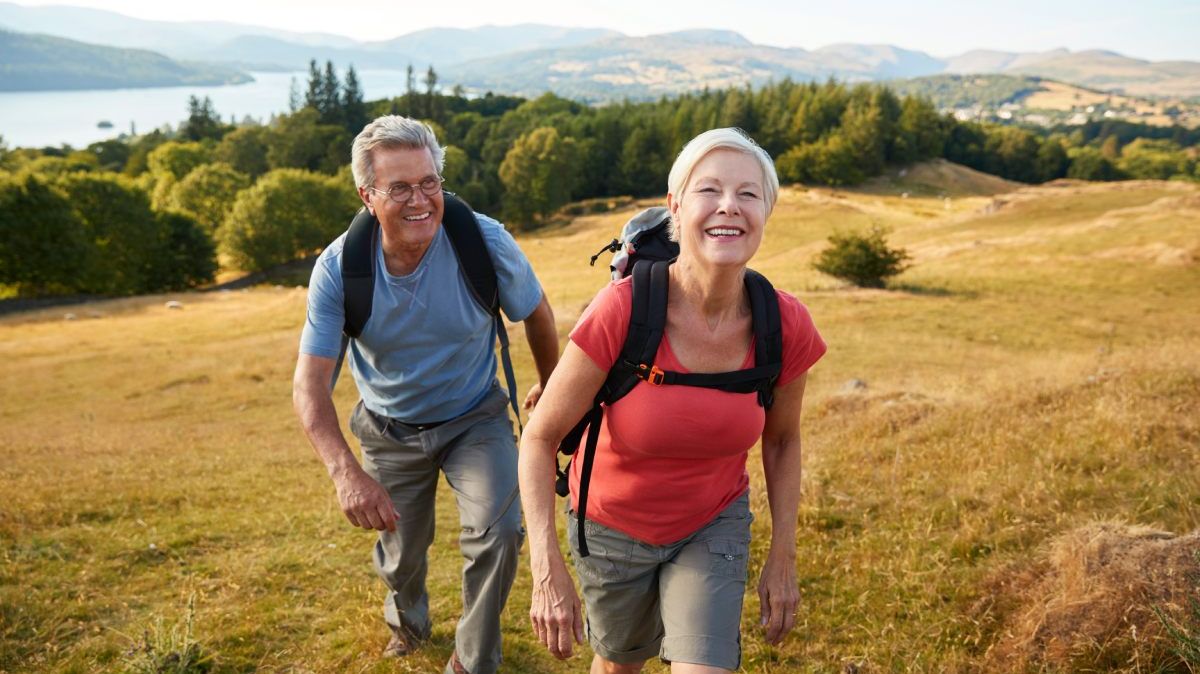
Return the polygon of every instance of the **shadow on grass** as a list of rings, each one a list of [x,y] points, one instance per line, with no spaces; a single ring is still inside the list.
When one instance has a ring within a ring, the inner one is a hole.
[[[889,286],[887,290],[895,291],[927,297],[951,297],[965,299],[975,299],[979,293],[975,291],[953,290],[944,287],[915,283],[902,283]]]

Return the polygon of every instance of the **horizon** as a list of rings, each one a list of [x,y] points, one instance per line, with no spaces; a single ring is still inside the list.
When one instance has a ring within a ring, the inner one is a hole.
[[[328,4],[311,0],[264,0],[251,6],[220,0],[192,6],[172,5],[144,0],[79,0],[67,3],[51,0],[26,0],[9,4],[25,7],[77,7],[108,11],[139,19],[178,22],[218,21],[302,33],[322,33],[365,42],[391,39],[429,28],[508,26],[532,23],[568,28],[609,29],[634,37],[690,30],[733,31],[758,45],[811,51],[837,44],[884,45],[944,58],[976,50],[1015,52],[1043,52],[1063,48],[1076,52],[1095,50],[1113,51],[1128,57],[1153,61],[1200,60],[1200,6],[1180,0],[1151,0],[1129,17],[1126,4],[1072,0],[1050,6],[1031,0],[962,3],[949,13],[932,0],[918,0],[903,8],[881,0],[863,0],[850,9],[772,0],[750,0],[733,16],[706,17],[719,13],[709,5],[671,1],[650,7],[628,0],[615,0],[602,6],[557,6],[546,0],[522,0],[502,6],[477,0],[454,0],[426,19],[410,10],[399,14],[405,23],[380,21],[393,8],[381,0],[366,0],[358,6],[375,20],[363,22],[355,12],[331,10]],[[454,26],[454,13],[473,17],[472,26]],[[979,40],[980,26],[987,26],[986,37]],[[869,25],[859,20],[860,16],[873,16]]]

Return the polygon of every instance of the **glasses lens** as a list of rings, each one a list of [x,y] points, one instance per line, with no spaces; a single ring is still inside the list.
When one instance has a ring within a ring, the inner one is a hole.
[[[419,187],[424,194],[431,196],[440,191],[441,183],[442,182],[440,178],[431,176],[424,179],[419,183]]]
[[[412,195],[412,188],[408,185],[396,185],[389,189],[388,194],[389,198],[395,202],[400,203],[404,203],[408,202]]]

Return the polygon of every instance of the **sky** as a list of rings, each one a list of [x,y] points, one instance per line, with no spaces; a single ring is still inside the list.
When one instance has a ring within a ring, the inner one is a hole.
[[[386,39],[424,28],[539,23],[559,26],[609,28],[634,36],[700,28],[734,30],[758,44],[813,49],[833,43],[888,44],[946,57],[976,48],[1028,52],[1064,47],[1072,50],[1105,49],[1148,60],[1200,60],[1200,0],[1090,0],[1017,0],[997,1],[869,0],[840,2],[799,0],[743,0],[720,2],[686,2],[679,0],[606,0],[602,2],[572,2],[568,0],[441,0],[431,3],[361,0],[343,4],[326,0],[207,0],[200,2],[165,2],[161,0],[18,0],[21,5],[71,5],[101,8],[140,18],[171,21],[216,20],[268,26],[292,31],[334,33],[366,41]]]

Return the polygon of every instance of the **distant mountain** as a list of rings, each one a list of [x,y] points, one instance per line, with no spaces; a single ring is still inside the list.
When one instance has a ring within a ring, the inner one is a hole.
[[[58,90],[229,84],[253,81],[248,75],[229,68],[209,65],[179,62],[150,51],[99,46],[51,36],[0,31],[0,91]]]
[[[589,100],[650,97],[666,94],[676,94],[708,87],[715,88],[762,83],[787,77],[806,80],[840,76],[855,79],[866,79],[861,73],[841,72],[829,67],[815,54],[802,49],[785,49],[754,45],[735,33],[720,31],[685,31],[644,37],[612,37],[576,47],[534,50],[462,63],[441,70],[442,81],[460,83],[470,88],[534,95],[550,89],[561,95]]]
[[[0,1],[0,27],[17,32],[47,34],[94,44],[153,50],[176,58],[198,58],[201,53],[242,35],[261,35],[285,40],[296,44],[345,48],[355,46],[357,42],[347,37],[318,33],[296,33],[266,27],[226,22],[170,22],[138,19],[110,11],[70,6],[49,6],[33,7]]]
[[[1051,78],[1076,85],[1139,96],[1200,97],[1200,62],[1149,62],[1106,51],[1073,52],[1063,49],[1030,53],[978,50],[943,58],[890,45],[835,44],[812,50],[758,46],[736,32],[724,30],[690,30],[644,37],[629,37],[614,31],[529,24],[468,29],[431,28],[372,43],[324,33],[297,33],[227,22],[169,22],[140,20],[107,11],[64,6],[28,7],[0,1],[0,28],[50,34],[91,43],[151,49],[173,58],[217,62],[246,69],[305,70],[310,59],[363,69],[403,69],[411,64],[420,76],[433,64],[443,85],[461,84],[473,89],[535,96],[549,90],[564,96],[593,101],[653,97],[711,87],[753,85],[786,77],[805,82],[833,77],[850,82],[955,74],[997,74]]]
[[[998,74],[1049,78],[1091,88],[1145,96],[1200,97],[1200,63],[1179,61],[1154,63],[1103,51],[1071,52],[1065,48],[1032,54],[979,50],[944,59],[889,45],[835,44],[815,50],[773,48],[753,44],[740,35],[726,31],[687,31],[653,36],[610,38],[575,47],[536,50],[471,61],[441,70],[443,82],[457,82],[474,89],[534,95],[550,90],[562,95],[591,101],[651,97],[700,89],[757,84],[786,77],[800,81],[822,80],[831,77],[850,82],[920,77],[942,74]]]

